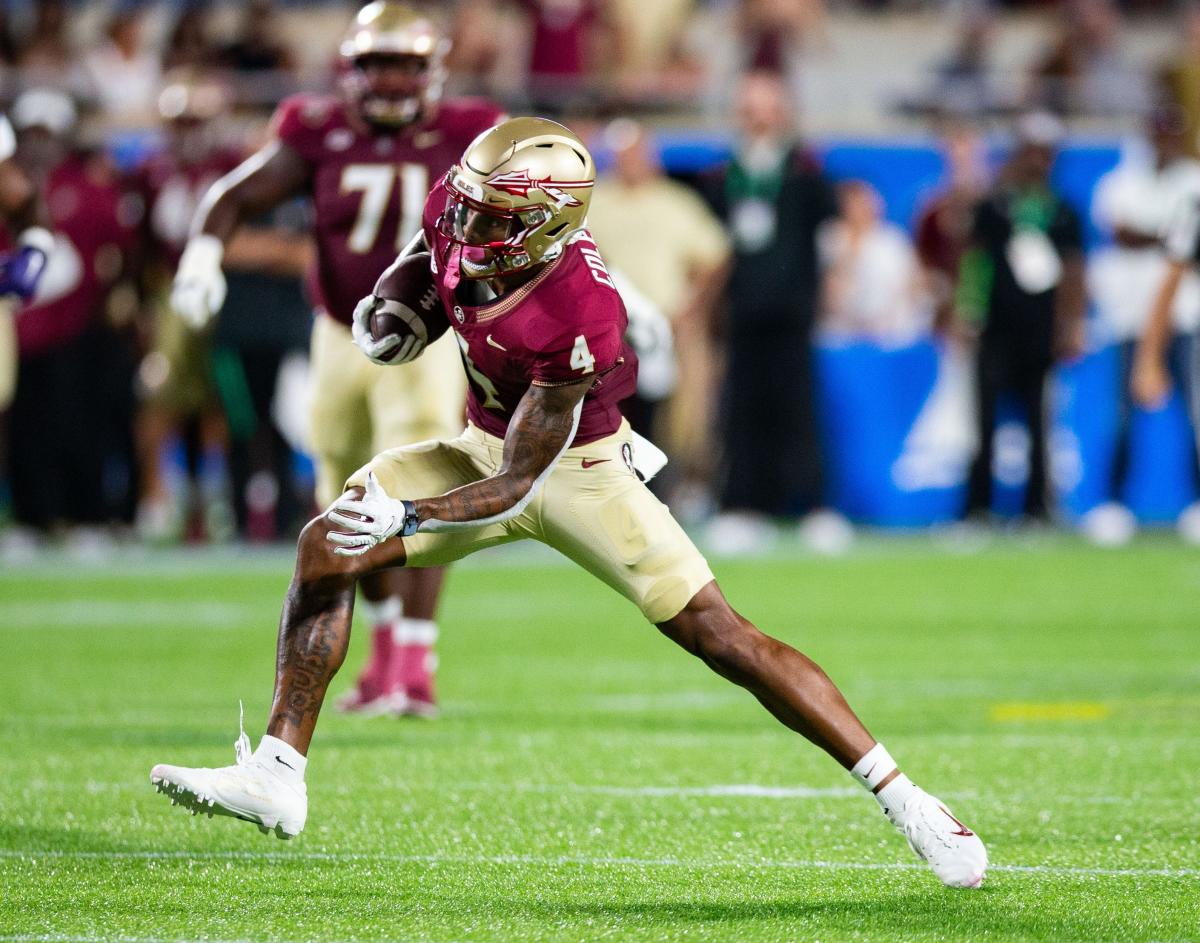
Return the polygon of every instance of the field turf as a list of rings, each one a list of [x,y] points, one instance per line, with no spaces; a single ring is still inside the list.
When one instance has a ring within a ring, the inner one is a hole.
[[[780,557],[717,563],[725,591],[748,616],[820,661],[914,779],[941,797],[988,841],[994,867],[980,893],[943,890],[845,772],[641,622],[632,607],[584,574],[539,556],[492,554],[453,571],[442,620],[441,720],[431,722],[322,717],[309,764],[310,825],[298,839],[283,843],[231,818],[191,818],[152,790],[147,775],[152,763],[231,764],[240,697],[255,742],[270,700],[276,615],[290,569],[287,555],[135,558],[84,569],[60,559],[0,572],[0,941],[71,940],[738,941],[1200,941],[1200,556],[1164,538],[1105,553],[1060,537],[957,554],[924,540],[869,541],[843,560]],[[333,693],[346,689],[366,651],[362,631]]]

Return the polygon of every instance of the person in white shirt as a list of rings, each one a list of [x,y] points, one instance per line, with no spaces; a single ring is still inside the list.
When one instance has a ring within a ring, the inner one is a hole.
[[[1111,501],[1090,512],[1084,520],[1085,531],[1102,542],[1122,542],[1134,533],[1133,516],[1119,503],[1127,474],[1130,418],[1136,397],[1132,381],[1137,339],[1146,329],[1159,288],[1170,266],[1164,240],[1171,222],[1187,204],[1200,197],[1200,162],[1188,156],[1186,121],[1177,107],[1155,109],[1148,123],[1148,141],[1100,181],[1092,205],[1093,218],[1099,228],[1111,234],[1113,244],[1094,253],[1089,262],[1089,287],[1106,340],[1119,344],[1121,368],[1119,422],[1111,485]],[[1171,331],[1166,358],[1189,399],[1191,364],[1200,320],[1200,276],[1184,273],[1169,304]],[[1193,465],[1199,470],[1194,442],[1191,449]]]
[[[834,338],[867,339],[891,348],[908,343],[931,326],[931,302],[923,287],[920,265],[911,240],[905,230],[883,218],[883,202],[878,192],[864,180],[842,182],[838,189],[839,215],[822,226],[818,243],[824,275],[821,329]]]

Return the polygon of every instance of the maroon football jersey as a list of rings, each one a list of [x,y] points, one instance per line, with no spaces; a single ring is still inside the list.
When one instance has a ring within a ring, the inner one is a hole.
[[[297,95],[282,102],[273,120],[276,137],[310,164],[317,259],[308,283],[317,307],[347,325],[360,298],[370,294],[378,277],[419,230],[424,199],[431,186],[457,161],[474,138],[500,121],[502,110],[487,101],[455,98],[441,103],[432,119],[394,134],[372,130],[353,120],[343,99],[332,96]]]
[[[241,155],[233,149],[222,148],[214,151],[193,163],[185,163],[174,154],[164,151],[149,156],[137,168],[136,177],[145,201],[153,261],[173,275],[188,239],[191,223],[201,199],[213,183],[240,164]]]
[[[138,194],[127,187],[110,161],[99,155],[70,156],[48,175],[43,196],[56,241],[33,301],[23,308],[16,322],[19,350],[23,356],[33,355],[73,339],[104,313],[108,296],[137,243],[143,218],[143,204]]]
[[[551,385],[572,383],[593,375],[598,378],[585,397],[574,444],[585,444],[616,433],[622,420],[619,404],[636,391],[637,357],[624,339],[627,323],[625,308],[590,234],[585,229],[572,238],[558,259],[550,263],[529,282],[488,305],[463,305],[456,291],[459,279],[456,248],[437,231],[437,222],[446,207],[447,192],[442,182],[428,196],[423,223],[427,242],[431,246],[434,280],[460,347],[469,382],[468,416],[475,425],[494,436],[503,437],[516,407],[532,383]]]

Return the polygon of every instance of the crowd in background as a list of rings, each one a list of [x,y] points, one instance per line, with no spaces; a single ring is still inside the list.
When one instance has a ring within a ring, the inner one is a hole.
[[[1103,328],[1093,342],[1119,344],[1127,363],[1157,274],[1159,233],[1177,201],[1200,195],[1200,7],[1152,11],[1175,37],[1150,67],[1125,55],[1125,12],[1108,0],[1078,0],[1044,8],[1036,51],[1016,74],[993,63],[1002,11],[980,7],[957,14],[962,33],[948,58],[927,62],[927,82],[881,102],[899,121],[930,118],[945,159],[945,180],[906,227],[890,220],[879,191],[862,178],[832,180],[796,130],[818,104],[811,91],[837,17],[819,0],[513,0],[434,3],[454,26],[448,94],[485,93],[511,107],[562,117],[585,135],[603,161],[589,225],[623,284],[669,321],[674,359],[648,360],[630,418],[673,457],[660,491],[690,521],[709,520],[712,540],[733,550],[759,546],[775,520],[801,520],[816,544],[833,549],[849,540],[848,524],[829,507],[813,345],[851,338],[887,347],[935,334],[973,366],[977,436],[964,513],[983,520],[990,512],[996,401],[1004,391],[1018,397],[1029,417],[1031,449],[1024,516],[1050,520],[1044,396],[1050,369],[1083,353],[1088,309]],[[57,234],[56,249],[36,300],[13,320],[19,359],[15,396],[0,424],[0,499],[12,524],[0,534],[6,553],[20,553],[59,536],[82,553],[102,552],[114,534],[137,533],[150,540],[289,537],[312,509],[310,470],[304,458],[304,360],[310,313],[301,282],[309,254],[305,205],[290,206],[241,233],[229,252],[230,299],[212,331],[189,333],[165,311],[167,289],[198,201],[207,187],[265,137],[273,105],[295,89],[332,88],[333,42],[316,51],[297,23],[349,19],[355,4],[109,6],[42,0],[15,14],[0,8],[0,93],[19,140],[19,157],[40,185]],[[1066,120],[1099,117],[1140,133],[1145,148],[1103,180],[1092,207],[1075,206],[1050,183]],[[667,173],[655,129],[682,123],[719,128],[730,140],[731,158]],[[1187,385],[1191,336],[1200,322],[1200,286],[1190,284],[1178,300],[1177,380]],[[988,159],[984,132],[1001,129],[1011,145],[999,170]],[[1112,243],[1086,261],[1084,229],[1088,214]],[[1123,441],[1133,405],[1126,382],[1120,410]],[[75,23],[85,14],[100,27],[83,43]],[[238,316],[268,306],[272,319]]]

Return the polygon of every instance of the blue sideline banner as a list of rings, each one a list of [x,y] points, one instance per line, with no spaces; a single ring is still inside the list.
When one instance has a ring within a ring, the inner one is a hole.
[[[817,358],[821,416],[829,466],[829,498],[832,504],[855,521],[881,526],[916,527],[955,520],[964,505],[966,476],[974,446],[971,368],[962,355],[954,356],[932,340],[923,339],[903,347],[886,350],[867,342],[822,343]],[[1118,363],[1115,348],[1106,348],[1056,371],[1051,380],[1051,473],[1061,511],[1071,519],[1117,496],[1145,523],[1169,523],[1198,495],[1186,448],[1190,431],[1184,405],[1177,394],[1159,411],[1134,413],[1130,441],[1130,463],[1124,495],[1113,496],[1110,483],[1115,446]],[[995,508],[1001,514],[1018,514],[1028,469],[1028,439],[1023,418],[1011,404],[1000,410],[994,460]]]

